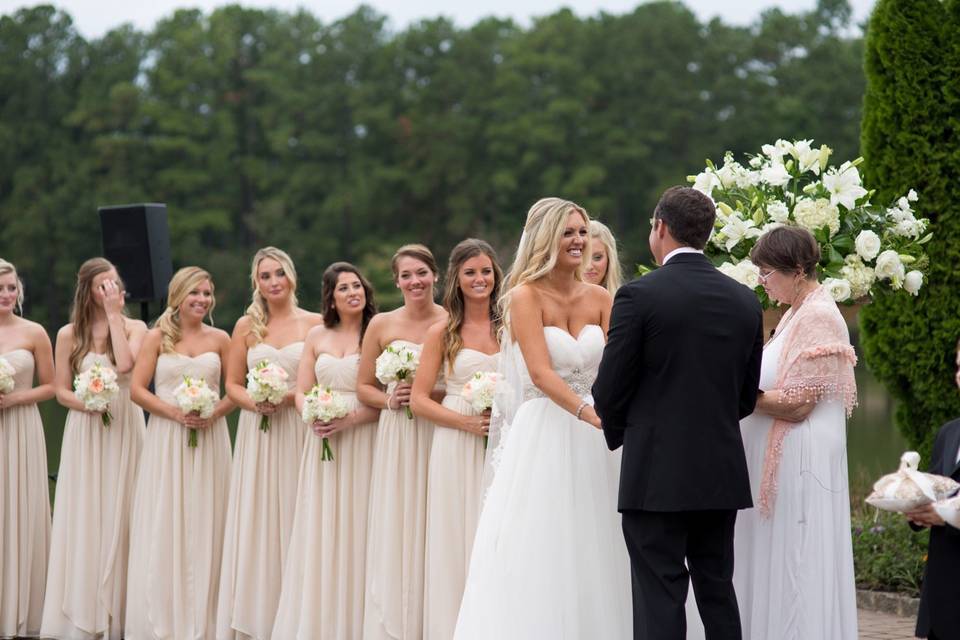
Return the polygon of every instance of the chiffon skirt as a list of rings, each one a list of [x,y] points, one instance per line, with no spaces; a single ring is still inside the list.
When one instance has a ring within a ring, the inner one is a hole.
[[[126,596],[130,517],[138,463],[145,432],[143,411],[130,400],[129,390],[121,388],[120,394],[111,404],[112,424],[104,427],[100,416],[74,410],[68,412],[64,434],[55,502],[51,547],[41,637],[68,640],[118,640],[123,636]]]
[[[152,416],[147,431],[139,472],[132,516],[126,627],[125,639],[131,640],[212,640],[215,636],[217,592],[221,568],[224,528],[230,476],[231,450],[226,421],[222,417],[210,428],[197,431],[197,448],[187,447],[190,430],[166,418]]]
[[[367,516],[377,423],[368,423],[336,434],[329,439],[334,460],[321,461],[322,438],[308,432],[300,469],[296,512],[283,581],[282,593],[272,637],[278,640],[354,640],[360,637],[363,617],[367,530]]]
[[[36,403],[0,410],[0,624],[0,638],[37,637],[40,631],[50,539],[51,522],[45,441],[40,415]]]

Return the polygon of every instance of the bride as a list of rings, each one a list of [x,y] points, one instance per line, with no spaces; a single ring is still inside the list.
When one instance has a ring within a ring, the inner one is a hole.
[[[500,387],[491,435],[493,475],[478,527],[454,639],[570,639],[591,637],[615,640],[632,637],[629,563],[616,508],[618,463],[605,445],[600,422],[588,395],[601,358],[612,302],[610,294],[599,286],[583,283],[580,275],[588,260],[589,218],[577,204],[556,198],[539,200],[530,210],[501,303],[505,329],[502,371],[506,377]]]

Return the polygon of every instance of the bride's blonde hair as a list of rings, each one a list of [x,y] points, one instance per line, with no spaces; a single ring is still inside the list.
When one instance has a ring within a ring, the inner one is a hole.
[[[589,229],[590,218],[584,208],[574,202],[554,197],[548,197],[537,201],[529,210],[514,261],[507,275],[503,294],[500,299],[501,316],[505,325],[509,322],[509,304],[512,290],[523,284],[535,281],[548,275],[555,267],[560,250],[559,246],[569,214],[575,212],[580,214]],[[576,280],[582,280],[582,274],[590,259],[589,252],[584,249],[580,264],[575,271]]]
[[[170,280],[168,287],[168,305],[162,314],[156,320],[155,327],[160,329],[162,335],[161,346],[161,353],[174,353],[175,344],[181,340],[182,332],[179,307],[194,288],[204,281],[209,281],[212,294],[214,290],[213,280],[209,273],[200,267],[191,266],[179,269]],[[216,303],[215,299],[212,295],[210,307],[207,312],[212,322],[212,313]]]
[[[252,261],[250,277],[252,289],[252,300],[245,313],[250,319],[249,335],[253,335],[255,343],[262,342],[267,332],[267,324],[269,320],[269,310],[266,300],[259,290],[258,271],[260,262],[267,258],[277,261],[281,266],[290,284],[290,293],[294,307],[298,306],[298,301],[296,296],[297,282],[297,274],[292,260],[286,252],[271,246],[267,246],[257,251]]]

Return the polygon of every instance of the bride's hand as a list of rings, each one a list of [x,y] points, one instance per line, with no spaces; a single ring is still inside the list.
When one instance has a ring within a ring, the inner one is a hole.
[[[600,418],[592,405],[587,405],[582,410],[580,418],[582,421],[586,422],[598,430],[602,429],[602,424]]]

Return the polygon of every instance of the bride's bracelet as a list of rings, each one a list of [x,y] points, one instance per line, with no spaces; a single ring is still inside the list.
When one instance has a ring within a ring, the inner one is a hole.
[[[577,419],[580,420],[582,412],[587,405],[588,407],[588,402],[586,401],[582,401],[578,407],[575,414]]]

